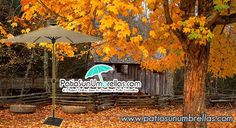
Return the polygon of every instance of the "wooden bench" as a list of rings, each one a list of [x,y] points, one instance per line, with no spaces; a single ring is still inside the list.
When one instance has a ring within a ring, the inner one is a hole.
[[[16,113],[34,113],[36,110],[36,106],[34,105],[11,105],[10,107],[10,111]]]
[[[136,107],[140,108],[145,107],[154,108],[158,106],[158,96],[142,95],[119,95],[116,102],[116,106],[128,108],[132,107]]]
[[[231,106],[229,107],[231,107],[235,106],[235,102],[236,102],[234,98],[230,97],[223,97],[221,98],[216,98],[218,99],[211,98],[213,99],[209,99],[209,103],[214,106],[215,105],[217,105],[219,108],[219,104],[223,104],[226,105],[227,104]]]
[[[62,106],[62,108],[63,112],[73,114],[81,114],[86,113],[87,109],[86,111],[86,107],[82,106]]]

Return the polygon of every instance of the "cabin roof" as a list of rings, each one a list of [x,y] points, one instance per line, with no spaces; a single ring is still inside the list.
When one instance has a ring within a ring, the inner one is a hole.
[[[103,57],[102,57],[95,53],[92,54],[93,56],[94,63],[102,63],[106,64],[110,63],[117,64],[140,64],[140,62],[136,62],[132,57],[127,55],[123,57],[120,59],[119,60],[117,55],[115,55],[112,57],[107,61],[102,60]],[[155,56],[156,59],[160,59],[164,57],[164,55],[160,53],[157,53]]]
[[[128,56],[123,57],[120,59],[118,59],[117,55],[114,56],[107,61],[103,61],[101,56],[97,55],[98,54],[93,54],[94,63],[107,63],[122,64],[141,64],[135,61],[134,60],[132,57]]]

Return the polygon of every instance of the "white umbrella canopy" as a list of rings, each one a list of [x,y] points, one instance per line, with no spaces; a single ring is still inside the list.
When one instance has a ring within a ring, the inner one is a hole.
[[[3,42],[19,42],[23,43],[27,42],[32,43],[51,42],[52,41],[51,39],[55,38],[56,40],[56,42],[64,42],[79,43],[92,42],[96,42],[101,41],[101,39],[97,37],[91,36],[81,33],[72,31],[56,26],[49,26],[38,30],[34,31],[24,34],[8,39],[3,40]]]
[[[57,118],[55,117],[56,91],[56,85],[55,60],[56,62],[55,55],[55,43],[58,42],[68,42],[76,44],[78,43],[95,42],[101,41],[101,39],[97,37],[91,36],[77,32],[72,31],[64,29],[60,27],[56,26],[49,26],[38,30],[34,31],[24,34],[8,39],[3,40],[3,42],[8,42],[29,43],[33,43],[50,42],[53,44],[52,55],[53,55],[52,58],[52,117],[47,118],[44,123],[45,124],[59,126],[63,120],[64,119]]]

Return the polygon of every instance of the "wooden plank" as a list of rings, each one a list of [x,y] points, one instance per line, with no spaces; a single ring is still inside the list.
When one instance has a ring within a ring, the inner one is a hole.
[[[134,66],[130,65],[130,80],[134,79],[133,78],[133,67]]]
[[[140,91],[144,93],[145,93],[145,89],[144,76],[143,70],[139,70],[139,80],[141,81],[142,85]]]
[[[19,98],[23,100],[37,99],[41,99],[50,98],[46,95],[43,95],[39,96],[33,96],[25,97]]]
[[[154,99],[150,100],[121,100],[117,103],[139,103],[141,104],[146,103],[144,104],[149,103],[156,103],[156,100]]]
[[[95,103],[92,101],[75,101],[61,100],[55,100],[58,102],[71,103],[75,103],[88,104]]]
[[[119,98],[119,100],[135,100],[133,101],[140,100],[146,100],[155,99],[153,98],[148,97],[145,97],[141,98]]]
[[[141,76],[140,78],[141,72],[141,71],[139,67],[139,65],[137,65],[137,81],[141,81]]]
[[[107,94],[103,95],[99,95],[98,98],[113,98],[119,95],[115,94],[111,94],[105,95]]]
[[[153,82],[154,86],[153,91],[153,95],[158,95],[156,92],[157,85],[156,82],[156,77],[157,73],[153,73]]]
[[[27,103],[30,104],[34,105],[45,104],[51,104],[51,102],[49,101],[37,101],[39,102]]]
[[[69,100],[93,100],[95,98],[89,97],[56,97],[56,99],[60,99]],[[50,98],[52,98],[51,96]]]
[[[161,73],[159,76],[159,87],[160,91],[159,89],[160,95],[163,95],[163,80],[162,79],[163,75]]]
[[[150,89],[150,95],[155,95],[155,84],[154,77],[155,77],[153,72],[151,70],[150,73],[150,87],[151,91]]]
[[[66,93],[62,94],[57,94],[57,96],[65,96],[78,97],[76,96],[83,97],[92,97],[98,95],[96,94],[84,94],[70,93]]]
[[[113,100],[117,98],[115,97],[112,96],[108,97],[104,98],[106,97],[99,97],[96,99],[101,100]]]
[[[108,99],[103,98],[99,98],[96,100],[101,101],[112,101],[117,99],[115,98],[106,98]]]
[[[132,80],[135,80],[136,70],[136,69],[135,65],[132,65]]]
[[[121,95],[117,97],[120,99],[125,98],[123,99],[132,98],[138,99],[136,98],[142,99],[140,98],[152,97],[149,95]]]
[[[85,97],[92,96],[90,97],[95,96],[97,96],[97,94],[89,94],[91,93],[87,94],[85,94],[81,93],[83,94],[73,93],[60,93],[56,95],[59,96],[76,96]]]
[[[111,101],[113,100],[107,101],[109,100],[105,100],[103,101],[97,101],[98,104],[110,103],[114,103],[113,104],[117,101],[115,100]]]
[[[150,71],[149,70],[145,70],[146,78],[145,76],[146,80],[145,78],[146,83],[145,81],[146,85],[145,84],[146,87],[146,91],[144,91],[148,94],[150,94]]]
[[[132,72],[131,74],[132,67],[133,66],[129,65],[128,72],[128,79],[132,79]]]
[[[138,66],[137,65],[133,65],[135,66],[135,76],[134,80],[137,81],[139,77],[138,76]]]
[[[128,77],[128,73],[129,65],[125,64],[127,65],[122,65],[123,72],[122,70],[123,77],[123,81],[124,79],[125,81],[129,79]]]
[[[155,78],[156,76],[155,80],[156,88],[155,89],[155,93],[156,95],[160,95],[160,86],[159,75],[160,77],[159,73],[156,73]]]
[[[48,99],[33,99],[35,100],[30,100],[22,101],[25,103],[29,103],[41,101],[51,101]]]
[[[168,75],[166,71],[162,73],[164,74],[163,81],[163,93],[164,95],[167,94],[167,86],[166,88],[167,84],[167,79]]]
[[[141,71],[138,64],[137,66],[137,81],[141,81]],[[142,88],[143,84],[140,89],[139,87],[139,91],[142,92]]]
[[[121,99],[118,101],[134,101],[138,102],[147,101],[155,101],[155,99],[153,98],[143,98],[141,99]]]
[[[96,101],[103,102],[107,102],[108,101],[113,102],[117,99],[99,99]]]
[[[232,99],[221,99],[217,100],[209,100],[210,102],[215,103],[221,103],[234,102],[234,100]]]
[[[47,95],[50,93],[33,93],[31,94],[18,95],[14,96],[1,96],[0,99],[8,99],[15,98],[26,97],[40,95]]]
[[[133,78],[133,67],[134,66],[130,65],[130,78],[128,79],[132,80]]]
[[[19,99],[5,99],[0,102],[2,103],[14,103],[23,102]]]

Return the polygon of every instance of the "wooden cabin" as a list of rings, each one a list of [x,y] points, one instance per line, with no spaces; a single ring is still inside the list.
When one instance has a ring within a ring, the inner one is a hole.
[[[117,57],[116,56],[112,58],[108,61],[102,61],[97,55],[93,55],[95,64],[106,64],[112,66],[115,70],[109,73],[104,73],[103,76],[104,80],[110,80],[115,79],[127,81],[130,80],[137,81],[141,81],[142,83],[142,87],[140,90],[140,92],[147,94],[154,95],[166,95],[167,89],[166,91],[167,80],[167,76],[165,72],[153,72],[149,70],[143,70],[140,68],[140,64],[136,62],[130,57],[129,57],[122,59],[117,59]]]

